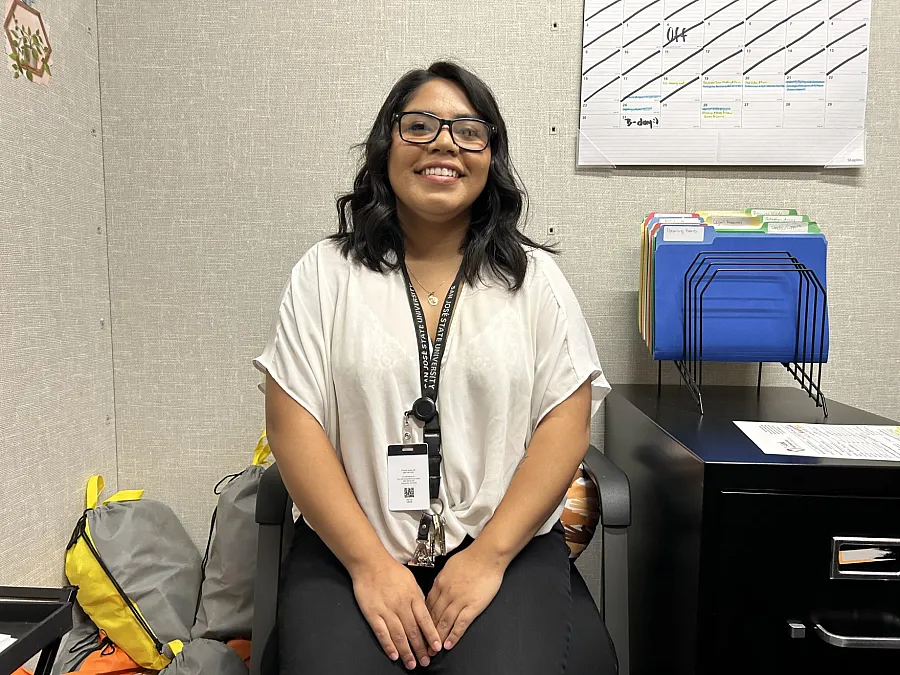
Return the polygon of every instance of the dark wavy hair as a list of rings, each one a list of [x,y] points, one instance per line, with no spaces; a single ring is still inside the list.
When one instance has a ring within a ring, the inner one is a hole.
[[[526,276],[528,262],[524,245],[556,253],[552,248],[535,243],[517,228],[527,210],[527,194],[510,160],[507,129],[492,91],[479,77],[452,62],[435,62],[429,68],[410,70],[395,83],[382,106],[364,144],[364,157],[354,182],[352,191],[337,198],[340,231],[330,238],[339,242],[344,256],[380,273],[399,269],[404,260],[404,240],[396,213],[396,198],[388,178],[388,157],[392,142],[393,115],[401,111],[418,88],[432,79],[444,79],[459,85],[480,117],[497,128],[490,142],[492,154],[486,186],[472,206],[470,223],[463,244],[463,272],[467,283],[475,283],[489,275],[506,284],[511,292],[520,289]]]

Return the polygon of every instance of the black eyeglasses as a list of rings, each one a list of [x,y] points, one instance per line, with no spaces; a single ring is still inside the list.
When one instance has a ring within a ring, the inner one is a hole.
[[[404,141],[415,144],[428,144],[436,140],[445,125],[449,128],[451,138],[460,149],[472,152],[481,152],[489,145],[492,134],[496,131],[496,127],[476,118],[443,119],[430,113],[411,111],[394,114],[392,120],[398,123],[400,137]]]

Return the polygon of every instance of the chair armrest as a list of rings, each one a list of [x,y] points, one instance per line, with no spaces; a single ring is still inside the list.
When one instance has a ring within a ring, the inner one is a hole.
[[[289,496],[281,477],[277,463],[273,463],[265,471],[260,481],[257,498],[256,511],[256,523],[263,525],[280,525],[284,523],[287,510]]]
[[[594,446],[590,445],[585,455],[583,462],[589,476],[597,487],[599,495],[601,522],[603,527],[621,528],[631,526],[631,497],[629,480],[624,472]]]
[[[290,529],[290,503],[287,491],[281,478],[277,464],[273,464],[264,471],[259,483],[255,518],[258,525],[257,554],[254,587],[254,604],[250,674],[257,675],[275,671],[271,669],[271,661],[277,658],[277,633],[275,629],[277,618],[277,599],[282,557],[286,547],[285,540]]]

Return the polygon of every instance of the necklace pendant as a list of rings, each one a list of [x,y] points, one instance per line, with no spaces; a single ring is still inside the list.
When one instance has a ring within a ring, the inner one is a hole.
[[[438,299],[433,293],[429,293],[427,300],[430,306],[435,306],[438,304]]]

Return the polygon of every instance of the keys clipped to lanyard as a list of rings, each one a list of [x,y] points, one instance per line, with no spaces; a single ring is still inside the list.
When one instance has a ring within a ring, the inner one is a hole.
[[[425,513],[420,520],[417,537],[415,550],[409,565],[421,567],[434,567],[436,558],[446,554],[446,546],[444,528],[442,516],[436,513]]]
[[[444,524],[442,516],[438,514],[432,514],[432,531],[433,533],[432,542],[434,549],[434,554],[438,556],[442,556],[446,555],[446,546]]]

